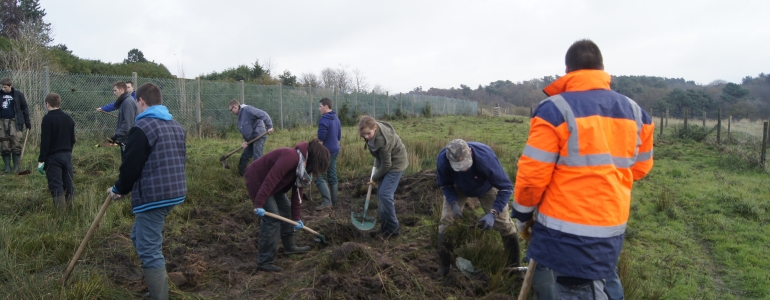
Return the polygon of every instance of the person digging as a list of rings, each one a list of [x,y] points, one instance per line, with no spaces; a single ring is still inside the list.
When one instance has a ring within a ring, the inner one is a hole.
[[[518,267],[520,262],[520,255],[519,242],[515,226],[510,217],[508,202],[513,192],[513,186],[493,150],[487,145],[476,142],[466,142],[460,139],[455,139],[448,143],[446,147],[439,153],[437,160],[437,180],[444,197],[438,235],[438,253],[440,261],[438,269],[439,276],[447,276],[451,262],[451,256],[446,243],[446,231],[456,218],[462,218],[462,211],[468,197],[477,197],[483,209],[485,214],[478,222],[480,227],[485,230],[494,229],[499,232],[502,238],[507,258],[506,266],[511,267]]]

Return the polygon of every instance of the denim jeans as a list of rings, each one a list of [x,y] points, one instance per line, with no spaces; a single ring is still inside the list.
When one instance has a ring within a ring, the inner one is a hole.
[[[607,295],[609,300],[624,300],[624,293],[622,285],[620,279],[618,275],[618,270],[616,266],[615,272],[613,277],[607,279],[604,290]]]
[[[260,231],[258,239],[258,250],[257,261],[258,265],[265,265],[274,264],[274,261],[277,249],[278,238],[280,232],[280,237],[286,237],[294,235],[294,228],[291,224],[269,217],[265,216],[260,219]],[[273,213],[289,219],[291,218],[291,203],[285,193],[276,193],[268,198],[262,208],[267,212]]]
[[[165,267],[165,260],[161,250],[162,248],[163,237],[162,232],[166,217],[174,206],[166,206],[142,212],[135,215],[135,222],[132,229],[131,239],[139,257],[142,261],[142,268],[146,269]]]
[[[48,155],[45,167],[49,190],[53,196],[64,195],[67,199],[71,199],[74,194],[73,174],[72,161],[72,156],[71,152],[58,152],[53,154]]]
[[[584,283],[580,285],[569,285],[563,284],[564,275],[554,270],[537,263],[532,281],[532,285],[536,295],[537,299],[544,300],[560,300],[564,299],[587,300],[607,300],[608,298],[604,291],[605,280],[588,280]]]
[[[337,162],[338,154],[334,154],[336,155],[331,155],[330,164],[326,173],[327,180],[325,180],[323,174],[319,176],[314,177],[314,183],[317,185],[326,184],[328,179],[328,185],[338,185],[337,170]]]
[[[394,195],[403,172],[389,172],[378,183],[378,216],[381,222],[379,232],[385,235],[396,235],[400,234],[399,229],[399,222],[397,218],[394,203]]]
[[[241,154],[239,162],[239,175],[243,176],[243,172],[244,173],[249,164],[249,160],[252,159],[255,161],[263,155],[263,151],[267,136],[261,138],[250,144],[245,148]]]

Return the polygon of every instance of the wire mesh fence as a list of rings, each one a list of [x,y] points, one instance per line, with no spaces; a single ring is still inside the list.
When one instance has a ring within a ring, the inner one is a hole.
[[[398,114],[420,116],[426,106],[430,106],[432,115],[476,115],[478,110],[477,103],[458,99],[434,96],[406,94],[392,95],[361,92],[356,91],[345,93],[333,89],[302,87],[290,87],[278,85],[260,85],[241,82],[221,82],[196,79],[166,79],[137,77],[135,72],[133,76],[66,74],[46,71],[39,72],[0,71],[0,77],[12,78],[14,88],[25,94],[30,110],[33,126],[30,138],[39,136],[39,125],[45,113],[44,98],[48,92],[58,93],[62,99],[62,109],[73,117],[76,123],[76,135],[80,138],[101,138],[110,136],[114,133],[116,118],[107,114],[98,113],[95,109],[116,100],[112,92],[112,84],[118,81],[131,81],[137,86],[149,82],[156,84],[162,91],[163,101],[176,120],[184,126],[190,134],[202,137],[216,134],[234,125],[237,120],[228,109],[228,102],[233,99],[266,111],[271,117],[275,127],[284,128],[317,124],[320,114],[318,108],[319,100],[325,97],[333,100],[335,110],[347,103],[351,111],[379,118]]]

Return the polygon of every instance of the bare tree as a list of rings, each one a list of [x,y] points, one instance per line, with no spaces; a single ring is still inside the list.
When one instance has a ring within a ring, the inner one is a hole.
[[[378,94],[385,94],[386,92],[384,88],[381,85],[377,84],[376,84],[373,89],[373,93]]]
[[[344,93],[348,93],[352,91],[354,87],[353,79],[348,71],[346,66],[342,65],[335,72],[336,77],[335,81],[335,85],[340,92]]]
[[[353,76],[352,81],[353,79],[353,85],[356,90],[361,91],[367,91],[369,87],[369,85],[363,71],[357,68],[355,68],[352,72]]]
[[[321,86],[321,82],[317,76],[315,74],[311,73],[302,73],[300,77],[300,83],[304,86],[309,87],[316,88]]]
[[[322,87],[329,89],[331,89],[337,86],[336,82],[337,76],[336,77],[337,72],[334,69],[330,68],[326,68],[321,71],[320,76],[320,82]]]

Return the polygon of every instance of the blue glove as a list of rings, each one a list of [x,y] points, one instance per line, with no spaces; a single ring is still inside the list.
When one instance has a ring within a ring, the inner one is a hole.
[[[462,219],[463,218],[462,209],[457,201],[455,201],[450,204],[452,209],[454,218],[458,219]]]
[[[261,217],[263,217],[265,214],[265,210],[262,208],[255,208],[254,211],[255,214]]]
[[[45,163],[41,162],[38,163],[38,167],[37,169],[40,174],[45,175]]]
[[[487,230],[492,229],[495,221],[495,215],[491,212],[489,212],[483,217],[478,221],[479,225],[483,230]]]
[[[304,226],[303,222],[300,220],[298,221],[296,226],[294,226],[295,231],[301,230]]]

